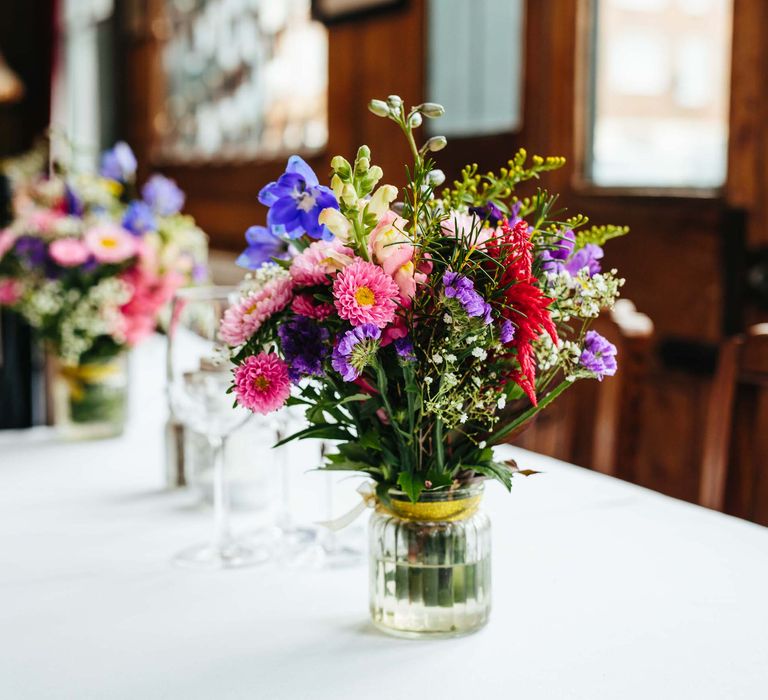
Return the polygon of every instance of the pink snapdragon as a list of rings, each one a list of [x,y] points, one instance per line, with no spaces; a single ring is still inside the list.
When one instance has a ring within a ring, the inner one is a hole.
[[[294,284],[298,286],[310,286],[329,283],[330,277],[354,261],[354,252],[337,240],[327,241],[315,241],[294,258],[289,271]]]
[[[175,273],[169,273],[161,276],[148,273],[137,266],[120,275],[120,279],[132,289],[132,295],[128,302],[120,308],[122,318],[120,326],[120,334],[129,346],[134,346],[153,332],[155,328],[157,315],[162,307],[171,300],[175,292],[183,283],[183,277]]]

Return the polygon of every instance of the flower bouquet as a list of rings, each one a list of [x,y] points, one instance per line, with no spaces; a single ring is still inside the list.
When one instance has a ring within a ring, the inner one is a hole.
[[[615,226],[588,226],[585,216],[565,216],[556,207],[556,196],[540,189],[527,198],[515,195],[516,186],[563,165],[563,158],[528,158],[522,149],[497,173],[478,174],[476,165],[467,166],[449,187],[430,157],[446,145],[446,138],[434,135],[419,147],[414,136],[423,119],[442,116],[442,106],[426,102],[408,110],[398,96],[370,102],[371,112],[392,121],[406,139],[413,157],[403,191],[381,182],[383,171],[372,163],[369,149],[362,145],[352,163],[338,155],[331,160],[330,187],[323,185],[301,157],[291,156],[284,174],[261,190],[259,200],[269,208],[266,227],[252,227],[246,234],[248,245],[239,262],[253,270],[244,283],[243,297],[226,311],[220,331],[236,365],[232,390],[238,403],[262,415],[286,405],[303,405],[309,426],[289,438],[316,438],[336,442],[324,468],[364,473],[375,485],[364,497],[375,509],[371,522],[371,610],[374,624],[400,635],[453,635],[475,630],[486,622],[490,603],[490,545],[488,520],[479,509],[484,481],[493,478],[509,488],[519,470],[513,462],[496,460],[492,447],[508,438],[580,378],[602,379],[616,373],[616,348],[588,327],[592,318],[613,305],[624,280],[601,268],[602,244],[628,229]]]
[[[17,182],[13,195],[13,222],[0,233],[0,303],[19,313],[35,329],[52,357],[54,421],[71,437],[100,437],[120,433],[125,417],[127,376],[124,350],[137,344],[155,329],[159,315],[178,287],[206,277],[207,237],[190,218],[179,214],[185,197],[172,180],[154,174],[143,187],[140,199],[135,190],[136,159],[126,143],[119,143],[103,156],[100,176],[69,173],[61,169],[48,176]]]

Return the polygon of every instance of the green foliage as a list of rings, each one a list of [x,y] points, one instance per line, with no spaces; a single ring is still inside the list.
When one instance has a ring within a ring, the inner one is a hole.
[[[629,233],[629,227],[613,225],[609,225],[592,226],[590,229],[579,232],[576,237],[575,246],[577,250],[588,244],[596,244],[602,246],[609,240],[623,236]]]

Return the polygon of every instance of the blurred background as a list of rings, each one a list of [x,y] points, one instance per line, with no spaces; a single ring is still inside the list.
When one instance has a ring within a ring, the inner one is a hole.
[[[265,212],[255,197],[262,185],[282,173],[288,154],[299,153],[321,174],[334,154],[352,157],[358,144],[368,143],[388,182],[403,184],[408,153],[387,122],[367,113],[367,100],[399,93],[409,104],[429,100],[444,104],[448,114],[434,126],[450,140],[437,162],[451,180],[466,162],[497,169],[522,145],[531,153],[567,156],[568,165],[538,185],[560,192],[563,208],[588,214],[593,223],[628,224],[633,232],[607,246],[607,267],[617,266],[626,278],[624,305],[601,320],[624,356],[620,376],[597,387],[580,387],[518,440],[522,445],[668,493],[768,524],[768,358],[748,350],[768,317],[768,45],[761,34],[768,21],[766,0],[24,0],[5,0],[0,9],[0,158],[25,152],[51,125],[53,149],[67,149],[83,168],[95,165],[98,152],[122,138],[132,145],[145,172],[157,169],[176,179],[187,194],[187,210],[210,236],[216,281],[238,280],[242,273],[232,264],[247,226],[264,222]]]

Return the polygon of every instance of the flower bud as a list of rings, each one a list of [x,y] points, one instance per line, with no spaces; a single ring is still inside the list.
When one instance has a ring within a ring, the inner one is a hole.
[[[387,102],[389,106],[392,110],[398,110],[402,104],[402,100],[400,96],[396,95],[389,95],[387,98]]]
[[[423,120],[421,114],[418,112],[414,112],[409,119],[409,123],[412,128],[417,128],[421,126]]]
[[[365,174],[369,170],[370,166],[370,162],[368,158],[358,158],[355,163],[355,174],[359,176]]]
[[[426,149],[432,152],[436,152],[442,150],[447,145],[447,141],[446,137],[442,136],[434,136],[429,138],[425,145]]]
[[[348,179],[351,175],[351,167],[348,161],[340,155],[332,157],[331,166],[332,170],[336,173],[343,179]]]
[[[437,187],[441,185],[445,182],[445,175],[442,170],[436,169],[429,172],[426,180],[429,186],[433,187]]]
[[[417,107],[418,111],[428,118],[435,118],[443,116],[445,112],[445,108],[438,103],[426,102]]]
[[[370,159],[370,155],[371,155],[369,147],[366,145],[361,145],[358,149],[356,157],[356,160],[359,160],[363,158]]]
[[[377,116],[384,117],[388,117],[390,114],[390,110],[387,104],[380,100],[372,99],[368,106],[370,111]]]

